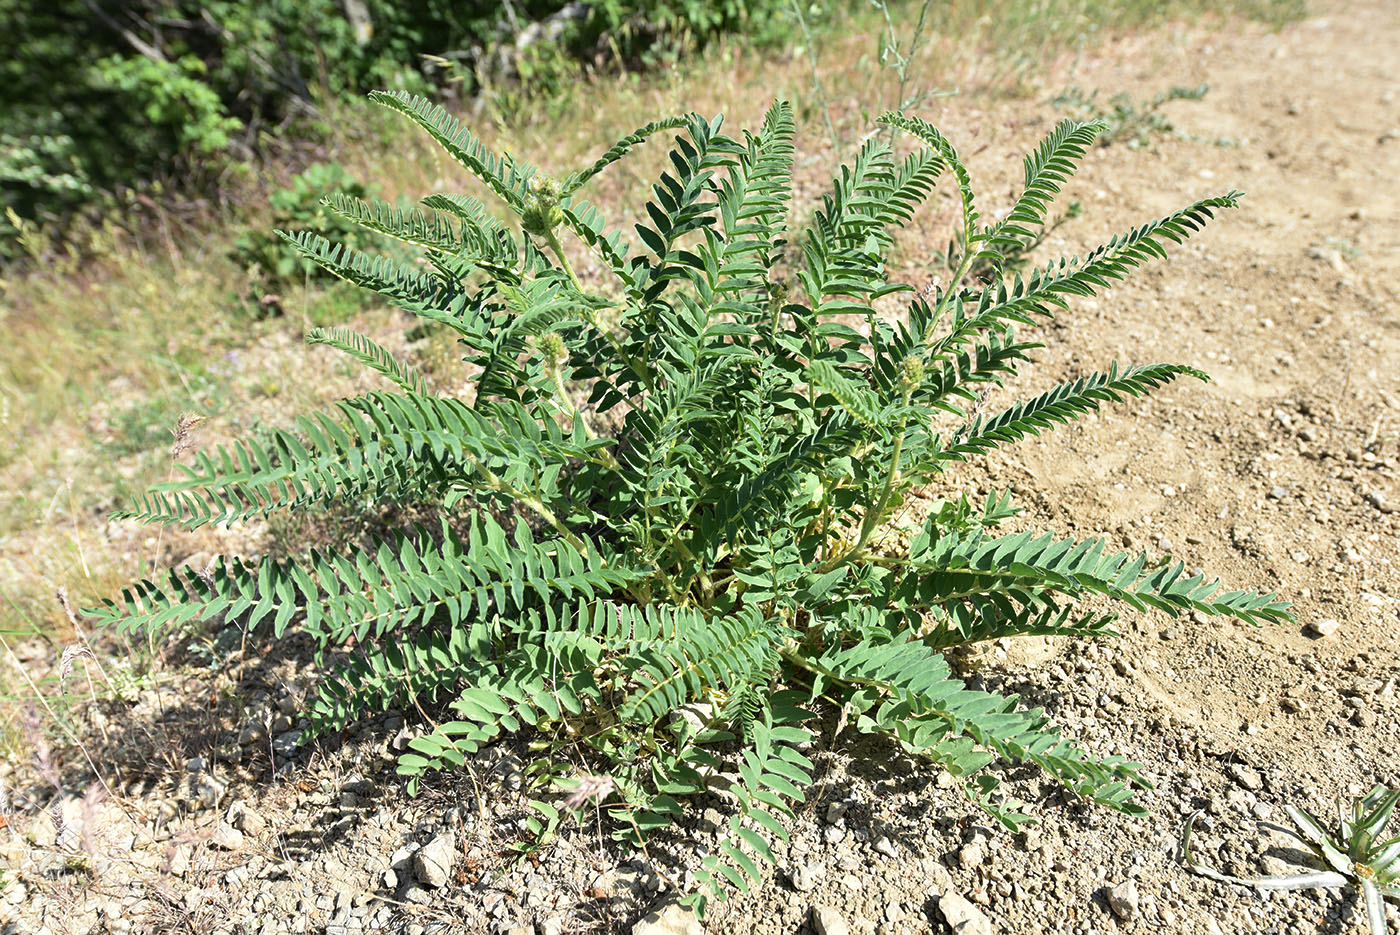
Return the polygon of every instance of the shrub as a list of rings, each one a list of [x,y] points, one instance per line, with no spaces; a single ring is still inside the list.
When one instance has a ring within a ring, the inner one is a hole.
[[[967,794],[1010,829],[1024,821],[998,792],[997,761],[1037,764],[1075,794],[1134,815],[1140,764],[1084,751],[1013,697],[965,688],[943,653],[973,642],[1025,634],[1098,637],[1113,633],[1114,614],[1079,608],[1082,598],[1112,597],[1135,611],[1196,612],[1256,623],[1290,618],[1274,594],[1222,590],[1176,563],[1109,551],[1104,540],[997,530],[1019,512],[1006,490],[975,504],[964,495],[936,501],[908,538],[891,526],[910,494],[958,464],[1182,376],[1206,378],[1190,366],[1154,363],[1087,374],[990,415],[976,414],[979,391],[1012,377],[1036,347],[1013,330],[1120,279],[1236,202],[1238,193],[1207,198],[1120,235],[1081,259],[1056,261],[1010,280],[961,286],[971,265],[1007,256],[1044,224],[1049,203],[1103,125],[1063,122],[1025,161],[1025,189],[1003,221],[981,224],[966,170],[950,142],[925,121],[891,112],[881,119],[923,145],[902,159],[874,138],[838,173],[809,230],[788,232],[794,126],[788,104],[774,104],[757,133],[725,135],[720,118],[677,116],[637,129],[590,166],[556,181],[512,156],[492,154],[446,111],[400,92],[373,97],[421,126],[520,221],[517,233],[464,194],[433,194],[415,211],[341,196],[327,202],[344,218],[423,248],[429,265],[399,265],[301,231],[286,238],[303,256],[457,334],[475,391],[467,399],[434,393],[414,368],[358,334],[317,332],[383,376],[390,387],[197,458],[124,514],[148,522],[194,527],[347,501],[437,503],[442,522],[385,536],[372,545],[253,565],[225,560],[206,577],[177,569],[165,583],[140,582],[94,613],[123,628],[170,629],[219,614],[267,640],[299,627],[326,657],[349,653],[319,685],[309,712],[313,732],[330,732],[389,705],[446,713],[398,762],[412,792],[429,772],[461,765],[485,743],[532,727],[536,789],[574,794],[536,801],[538,840],[590,799],[612,819],[617,838],[635,843],[677,820],[684,800],[727,774],[738,805],[723,842],[697,873],[696,906],[758,878],[772,839],[812,781],[810,705],[833,704],[861,731],[883,734],[963,778]],[[884,261],[893,235],[947,173],[962,203],[962,253],[950,289],[922,293],[887,279]],[[579,193],[584,185],[649,136],[680,131],[637,230],[638,254]],[[602,282],[583,284],[567,257],[566,236],[603,268]],[[903,300],[896,321],[875,310]]]
[[[317,104],[384,85],[425,91],[438,76],[423,56],[440,53],[473,64],[491,47],[510,44],[519,31],[572,5],[562,0],[528,0],[510,5],[488,0],[369,0],[352,4],[331,0],[126,0],[99,6],[88,0],[0,0],[0,75],[7,89],[7,123],[0,131],[0,259],[13,252],[14,225],[2,220],[7,207],[26,220],[61,221],[120,187],[157,181],[207,189],[233,160],[251,152],[263,130],[315,112]],[[567,31],[521,59],[531,66],[548,65],[543,76],[561,86],[577,68],[575,56],[594,55],[604,44],[630,62],[643,63],[649,51],[699,44],[723,30],[767,29],[780,0],[726,0],[722,3],[607,0],[566,19]]]

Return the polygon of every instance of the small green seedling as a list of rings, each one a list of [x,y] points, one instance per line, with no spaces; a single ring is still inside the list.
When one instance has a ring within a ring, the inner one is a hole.
[[[1284,807],[1295,828],[1261,822],[1260,827],[1284,833],[1301,842],[1326,869],[1296,875],[1263,877],[1254,880],[1228,875],[1195,863],[1189,848],[1189,839],[1195,821],[1202,814],[1199,810],[1188,817],[1181,840],[1182,857],[1189,869],[1202,876],[1222,882],[1255,887],[1261,890],[1287,890],[1353,886],[1361,888],[1371,935],[1387,935],[1384,902],[1387,898],[1400,903],[1400,835],[1386,840],[1380,839],[1400,803],[1400,792],[1378,784],[1364,796],[1352,802],[1350,821],[1344,804],[1338,804],[1339,821],[1335,833],[1306,811],[1290,806]]]

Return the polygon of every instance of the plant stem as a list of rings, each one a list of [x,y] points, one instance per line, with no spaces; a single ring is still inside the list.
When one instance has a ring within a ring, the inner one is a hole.
[[[582,426],[585,436],[590,440],[596,440],[598,436],[565,386],[561,369],[551,363],[548,364],[553,380],[557,402],[571,420]],[[601,464],[611,469],[618,470],[619,465],[615,457],[609,449],[603,447],[600,451]]]
[[[577,292],[584,293],[583,287],[565,254],[560,241],[554,230],[550,229],[544,233],[545,242],[550,246]]]
[[[849,549],[822,562],[816,569],[818,573],[826,572],[861,554],[870,537],[883,519],[899,476],[899,463],[908,423],[907,414],[901,418],[891,454],[891,462],[879,496],[874,506],[865,514],[857,540]],[[935,307],[930,323],[930,329],[940,320],[956,292],[957,287],[971,264],[972,248],[970,243],[952,280]],[[905,387],[902,403],[907,408],[914,387]],[[921,342],[928,339],[926,332],[921,338]]]
[[[627,365],[649,391],[654,391],[655,387],[649,375],[623,347],[617,339],[602,323],[595,312],[590,309],[585,319],[607,340],[617,354]],[[574,287],[580,294],[585,293],[582,284],[563,250],[562,245],[555,231],[551,229],[544,234],[544,238],[556,256]]]
[[[540,516],[582,555],[587,558],[590,554],[586,544],[562,522],[552,510],[538,498],[509,484],[497,475],[479,460],[473,458],[473,463],[490,489],[508,495]]]

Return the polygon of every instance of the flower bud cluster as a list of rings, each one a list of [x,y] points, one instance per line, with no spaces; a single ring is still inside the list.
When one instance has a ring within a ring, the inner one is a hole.
[[[538,341],[538,347],[547,367],[557,370],[567,359],[567,350],[561,336],[556,332],[551,331],[541,336]]]
[[[917,356],[911,356],[904,359],[901,369],[901,388],[906,393],[911,393],[922,385],[925,372],[925,365],[923,359]]]
[[[545,176],[536,176],[529,181],[530,194],[522,214],[522,229],[531,236],[548,237],[563,221],[563,212],[559,206],[560,194],[560,186],[556,179]]]

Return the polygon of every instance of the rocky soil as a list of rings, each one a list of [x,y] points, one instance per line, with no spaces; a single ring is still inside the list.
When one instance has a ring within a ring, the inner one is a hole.
[[[1016,837],[991,827],[948,777],[829,722],[811,752],[821,777],[764,889],[713,909],[706,930],[727,935],[1070,933],[1347,933],[1365,928],[1351,893],[1262,894],[1204,880],[1183,868],[1177,845],[1186,816],[1202,809],[1193,848],[1212,867],[1243,875],[1290,872],[1288,841],[1256,826],[1294,803],[1317,812],[1378,782],[1400,783],[1400,482],[1400,217],[1400,18],[1388,3],[1337,6],[1283,31],[1185,29],[1118,42],[1079,62],[1078,83],[1146,97],[1170,85],[1211,84],[1205,100],[1172,105],[1171,119],[1185,135],[1156,137],[1149,149],[1097,148],[1067,193],[1086,210],[1057,231],[1046,251],[1077,251],[1201,195],[1238,187],[1250,193],[1244,207],[1107,297],[1077,302],[1039,337],[1048,345],[1012,392],[1029,393],[1111,361],[1182,360],[1211,372],[1214,383],[1176,386],[1005,453],[955,479],[966,490],[1014,483],[1032,509],[1026,523],[1079,535],[1107,531],[1123,546],[1168,552],[1242,587],[1277,589],[1297,603],[1299,626],[1265,629],[1148,614],[1125,618],[1123,638],[1098,644],[1037,640],[990,647],[959,660],[971,684],[1019,693],[1092,749],[1142,761],[1156,786],[1140,798],[1152,814],[1138,821],[1076,802],[1031,770],[1011,771],[1009,788],[1041,822]],[[701,932],[666,902],[713,840],[729,805],[721,794],[697,804],[687,830],[637,855],[617,849],[596,823],[566,830],[535,859],[515,859],[524,819],[520,750],[502,745],[410,800],[392,767],[418,719],[403,711],[311,748],[298,745],[307,648],[292,641],[269,652],[225,638],[193,645],[156,680],[127,687],[122,701],[66,705],[56,714],[74,742],[34,749],[35,723],[17,725],[22,742],[3,767],[5,875],[0,907],[10,932],[485,933],[512,935]],[[1057,117],[1043,101],[982,102],[945,98],[930,116],[962,147],[987,195],[1010,190],[1024,152]],[[906,243],[911,258],[942,247],[951,204],[946,195]],[[56,671],[60,661],[34,645],[19,654],[36,679]],[[911,265],[906,277],[925,282],[932,272]]]

